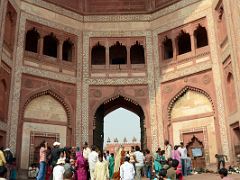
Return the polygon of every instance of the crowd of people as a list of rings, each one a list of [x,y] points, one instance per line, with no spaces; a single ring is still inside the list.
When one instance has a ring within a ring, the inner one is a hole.
[[[131,147],[131,151],[125,151],[123,146],[118,146],[115,152],[110,154],[109,151],[102,152],[97,147],[93,145],[89,147],[87,141],[84,145],[82,149],[74,147],[68,147],[60,148],[61,143],[55,141],[52,148],[50,148],[47,142],[43,141],[40,145],[39,150],[39,164],[30,168],[28,173],[29,177],[35,178],[39,180],[108,180],[112,179],[119,180],[140,180],[144,177],[153,180],[183,180],[185,176],[189,175],[191,171],[191,160],[187,155],[187,150],[183,143],[172,148],[168,141],[165,141],[165,148],[163,149],[159,148],[155,153],[151,153],[149,149],[141,150],[139,146]],[[5,177],[9,177],[10,180],[16,180],[16,160],[13,156],[9,148],[5,149],[6,150],[0,149],[0,180],[5,180]],[[219,172],[222,179],[228,179],[227,175],[228,171],[223,167]]]
[[[51,151],[48,147],[47,142],[42,142],[40,146],[39,159],[39,167],[38,174],[36,178],[38,180],[69,180],[67,179],[76,180],[106,180],[110,179],[133,180],[139,180],[143,177],[156,180],[161,179],[165,179],[167,178],[173,180],[177,179],[182,180],[184,176],[188,175],[191,166],[188,160],[186,146],[185,148],[182,142],[180,146],[175,146],[172,148],[168,141],[165,141],[165,147],[162,151],[160,147],[155,153],[151,153],[149,149],[141,150],[139,146],[131,147],[131,151],[125,151],[124,146],[119,146],[114,153],[109,154],[109,151],[101,152],[96,146],[92,145],[91,148],[85,143],[82,150],[74,147],[68,148],[60,148],[60,142],[54,142]]]
[[[13,154],[9,148],[4,149],[2,146],[0,149],[0,180],[5,180],[4,177],[8,177],[9,180],[17,180],[17,173],[16,162],[16,158],[13,157]]]

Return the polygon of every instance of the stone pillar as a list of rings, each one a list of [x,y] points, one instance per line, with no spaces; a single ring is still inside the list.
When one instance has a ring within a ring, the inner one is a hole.
[[[225,106],[223,93],[222,89],[224,88],[224,82],[222,81],[223,77],[222,70],[221,72],[222,66],[222,62],[218,60],[221,58],[218,52],[218,44],[219,44],[216,37],[217,32],[216,31],[217,29],[215,25],[216,25],[214,21],[214,9],[209,9],[208,15],[207,16],[209,41],[209,45],[211,53],[212,65],[213,78],[215,86],[216,98],[216,105],[217,107],[215,108],[218,113],[218,119],[217,123],[219,126],[220,139],[221,143],[221,148],[219,153],[223,153],[223,154],[228,156],[229,158],[230,153],[227,128],[228,124],[226,121],[225,112]]]
[[[195,37],[193,32],[188,33],[190,34],[191,44],[191,51],[193,55],[195,55],[196,49],[196,44]]]
[[[177,40],[175,37],[170,38],[172,39],[172,43],[173,53],[173,60],[176,61],[177,59],[177,54],[178,48],[177,50],[178,46],[177,48],[177,42],[176,44]]]
[[[18,32],[18,34],[16,42],[17,42],[15,54],[13,62],[14,62],[12,70],[12,77],[10,95],[8,118],[9,119],[8,124],[9,129],[8,127],[9,132],[8,139],[7,138],[8,145],[13,152],[15,154],[17,146],[17,139],[19,138],[17,135],[18,129],[22,127],[19,125],[20,99],[21,89],[22,71],[22,67],[24,48],[25,27],[26,21],[26,17],[24,13],[21,13],[21,16],[18,14],[17,24],[20,25],[16,28],[16,32]],[[19,160],[19,155],[17,155],[17,160]]]
[[[146,32],[146,54],[147,60],[146,62],[148,63],[147,67],[148,77],[148,81],[149,101],[149,108],[150,112],[149,116],[150,122],[151,132],[152,148],[153,153],[159,146],[159,139],[163,139],[163,131],[159,131],[158,128],[158,122],[160,122],[160,126],[162,127],[162,121],[158,119],[156,115],[158,111],[157,112],[156,102],[157,100],[156,93],[155,75],[157,75],[156,77],[159,77],[159,74],[154,74],[155,72],[156,63],[159,67],[159,56],[156,55],[156,61],[154,64],[153,55],[153,39],[154,41],[154,50],[158,52],[157,48],[158,46],[158,42],[157,34],[152,35],[152,32],[148,32],[150,31]],[[147,137],[148,139],[150,138],[148,137]],[[162,133],[157,133],[160,132]]]
[[[160,59],[160,62],[164,61],[165,57],[164,59],[164,55],[165,51],[164,53],[164,47],[162,43],[163,42],[160,42],[159,47],[157,47],[159,50],[159,54],[158,58]]]
[[[41,57],[43,54],[43,48],[44,42],[44,38],[41,34],[38,42],[38,52]]]
[[[109,47],[109,43],[107,40],[106,45],[106,66],[105,64],[107,70],[108,68],[109,70],[110,60]]]
[[[63,51],[63,40],[61,39],[59,39],[57,50],[57,59],[58,61],[62,61],[63,59],[62,53]]]
[[[127,47],[127,68],[130,69],[131,65],[130,52],[130,50],[131,46],[127,45],[126,49]]]

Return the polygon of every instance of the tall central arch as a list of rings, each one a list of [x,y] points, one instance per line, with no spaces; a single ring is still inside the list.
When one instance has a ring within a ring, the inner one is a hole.
[[[140,117],[141,138],[141,148],[144,149],[147,147],[146,129],[145,126],[145,118],[144,113],[142,108],[139,104],[132,100],[126,97],[119,95],[118,96],[111,98],[103,103],[99,106],[95,113],[93,126],[93,144],[100,148],[101,149],[103,149],[104,137],[104,117],[108,114],[117,109],[122,107],[123,108],[128,110],[134,113]],[[132,129],[126,129],[126,133]]]

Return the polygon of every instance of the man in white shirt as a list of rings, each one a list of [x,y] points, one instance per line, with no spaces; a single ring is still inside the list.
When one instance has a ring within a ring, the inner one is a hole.
[[[91,152],[91,150],[88,146],[88,144],[86,141],[83,147],[83,156],[87,161],[88,159],[88,157]]]
[[[140,152],[140,148],[141,147],[137,146],[136,145],[134,154],[136,159],[135,165],[136,171],[136,180],[141,180],[141,172],[144,166],[144,162],[145,158],[142,152]]]
[[[134,171],[134,166],[130,163],[129,162],[130,158],[129,157],[125,157],[125,160],[124,165],[123,163],[120,167],[120,179],[123,180],[134,180],[135,170]]]
[[[58,160],[55,167],[53,169],[53,180],[63,180],[63,175],[65,171],[64,164],[65,164],[65,160],[63,159],[58,159]]]
[[[170,145],[168,140],[165,140],[164,144],[165,146],[165,156],[166,160],[169,160],[171,157],[172,149],[171,145]]]
[[[181,159],[187,158],[187,151],[186,147],[184,147],[183,141],[182,143],[181,141],[180,146],[178,149],[179,153],[180,151]]]
[[[185,177],[187,174],[187,165],[186,167],[187,163],[186,165],[187,155],[187,151],[186,146],[185,148],[183,141],[182,143],[181,141],[180,146],[178,149],[179,153],[180,153],[181,157],[180,156],[181,160],[182,172]]]
[[[88,156],[89,167],[91,180],[94,180],[94,172],[95,166],[98,161],[98,153],[96,152],[96,148],[93,144],[92,146],[92,150],[90,154]]]

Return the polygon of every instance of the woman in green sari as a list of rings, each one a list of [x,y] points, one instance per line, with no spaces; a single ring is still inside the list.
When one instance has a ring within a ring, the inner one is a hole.
[[[161,151],[159,148],[158,150],[154,155],[154,166],[155,174],[158,175],[163,166],[164,162],[166,161],[164,155],[164,151]]]
[[[110,179],[112,179],[114,172],[114,166],[115,160],[114,159],[114,155],[115,154],[111,153],[109,159],[109,175]]]

